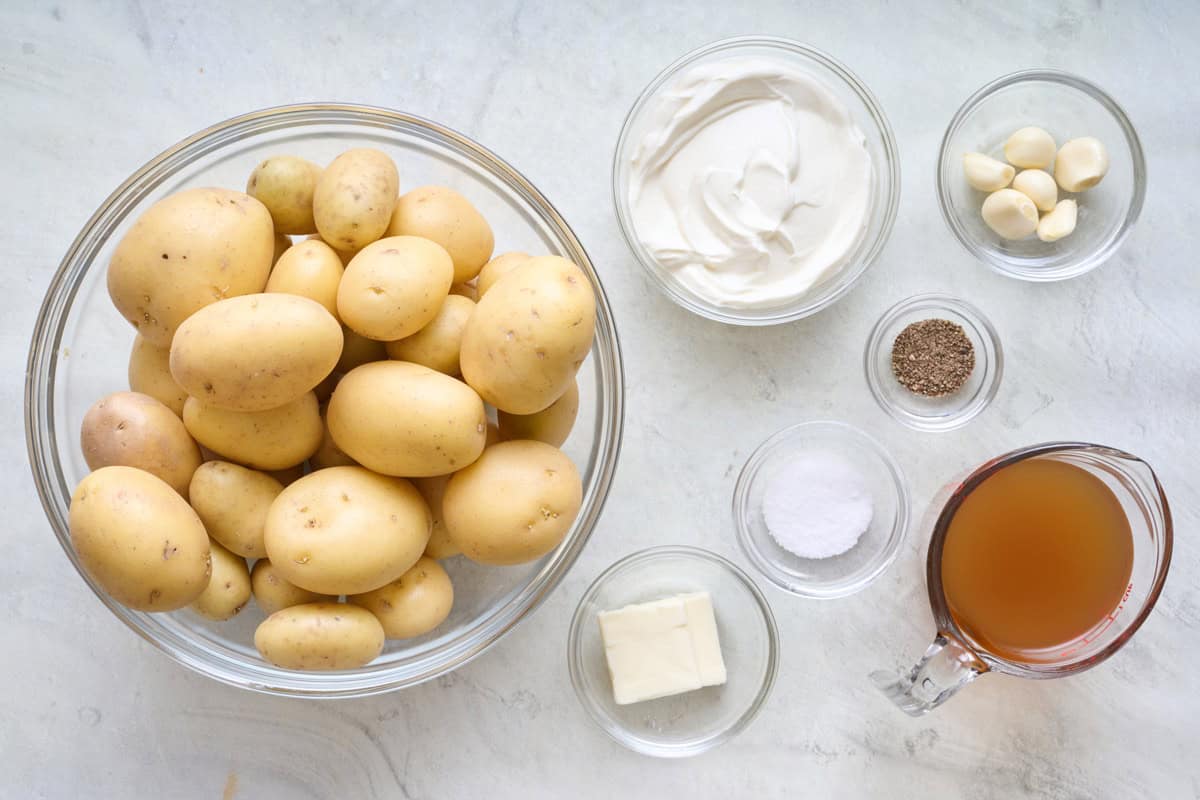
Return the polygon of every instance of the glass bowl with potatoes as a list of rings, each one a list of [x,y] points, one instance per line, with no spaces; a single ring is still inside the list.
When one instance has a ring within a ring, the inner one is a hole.
[[[1033,282],[1059,281],[1083,275],[1111,258],[1128,236],[1140,214],[1146,193],[1146,164],[1136,128],[1119,104],[1101,88],[1081,77],[1055,69],[1031,69],[1003,76],[982,87],[964,102],[947,127],[938,155],[936,186],[941,213],[954,236],[973,255],[1000,274]]]
[[[309,104],[254,111],[198,132],[149,161],[105,200],[72,243],[52,281],[35,326],[27,371],[25,417],[30,464],[51,527],[80,576],[117,618],[179,663],[219,681],[264,693],[316,697],[361,697],[411,686],[452,670],[484,652],[543,602],[577,559],[601,514],[619,455],[623,415],[622,365],[613,315],[596,271],[578,239],[549,201],[517,171],[482,146],[436,123],[392,110],[355,105]]]

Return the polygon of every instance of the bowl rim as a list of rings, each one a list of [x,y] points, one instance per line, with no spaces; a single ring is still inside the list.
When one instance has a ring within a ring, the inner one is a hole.
[[[914,430],[925,432],[947,432],[961,428],[973,420],[991,404],[999,391],[1004,372],[1004,353],[999,333],[989,319],[977,306],[963,299],[940,293],[922,293],[905,298],[887,309],[871,329],[864,351],[863,364],[869,390],[879,406],[895,420]],[[928,417],[912,413],[891,402],[883,391],[881,384],[886,378],[877,370],[877,356],[884,343],[884,333],[901,315],[916,310],[929,310],[936,313],[939,308],[969,320],[982,331],[985,346],[989,345],[994,357],[990,361],[990,379],[976,399],[953,414],[937,417]]]
[[[968,97],[955,113],[943,134],[935,164],[935,188],[942,217],[959,243],[974,257],[999,274],[1012,278],[1033,282],[1055,282],[1084,275],[1109,260],[1123,244],[1137,222],[1144,204],[1148,177],[1143,147],[1134,125],[1123,107],[1110,95],[1096,84],[1074,73],[1055,68],[1032,68],[1005,74],[984,85]],[[1065,266],[1050,269],[1019,266],[984,249],[967,232],[954,212],[949,188],[943,175],[952,139],[968,116],[981,104],[997,92],[1014,85],[1033,82],[1046,82],[1059,84],[1078,90],[1089,96],[1107,111],[1122,130],[1131,157],[1133,174],[1133,191],[1125,217],[1118,231],[1093,252]]]
[[[57,539],[80,576],[107,608],[124,624],[171,659],[220,682],[265,694],[322,698],[340,698],[373,695],[417,685],[462,666],[480,655],[539,607],[582,553],[606,502],[620,455],[624,418],[624,373],[614,315],[596,270],[575,233],[545,196],[523,175],[496,154],[461,133],[422,117],[383,107],[335,102],[311,102],[268,107],[228,118],[175,143],[144,164],[114,190],[94,212],[71,243],[50,282],[35,322],[26,368],[24,407],[27,454],[40,501]],[[73,301],[97,254],[132,209],[180,168],[228,144],[254,134],[323,124],[349,124],[425,137],[470,162],[536,209],[572,257],[592,280],[597,302],[596,339],[603,355],[595,360],[608,389],[600,396],[605,407],[597,419],[597,458],[594,473],[585,489],[583,508],[563,544],[548,556],[524,586],[514,590],[472,630],[427,652],[415,662],[337,672],[303,672],[251,664],[210,648],[195,636],[181,634],[177,626],[156,623],[151,631],[146,614],[122,606],[104,592],[81,565],[70,543],[66,511],[73,487],[67,486],[51,430],[53,426],[53,387],[58,369],[58,346]]]
[[[666,66],[642,89],[624,118],[613,152],[611,174],[611,190],[618,226],[629,250],[656,287],[680,307],[707,319],[738,326],[767,326],[792,322],[817,313],[839,300],[853,288],[879,256],[889,240],[897,218],[902,187],[899,149],[892,127],[878,99],[862,80],[843,63],[816,47],[784,37],[764,35],[742,35],[714,41],[689,51]],[[663,275],[661,267],[644,252],[633,226],[627,199],[620,190],[621,174],[621,155],[626,146],[634,124],[655,94],[683,68],[712,54],[742,48],[774,48],[813,62],[843,82],[863,103],[881,139],[885,158],[879,174],[888,176],[891,189],[879,210],[881,222],[879,231],[855,262],[846,264],[836,277],[841,282],[833,292],[817,301],[804,302],[807,294],[786,305],[759,315],[746,315],[745,310],[720,308],[682,289]]]
[[[780,659],[778,626],[767,598],[747,572],[726,557],[706,549],[690,545],[662,545],[643,549],[624,556],[608,566],[591,582],[578,601],[570,623],[567,641],[568,668],[572,685],[579,702],[593,722],[609,737],[634,752],[661,758],[684,758],[701,754],[733,738],[750,724],[762,709],[770,695],[776,681]],[[716,565],[732,576],[749,592],[760,612],[767,634],[767,663],[762,684],[745,711],[735,719],[729,727],[699,740],[680,745],[663,745],[634,736],[605,713],[584,686],[582,658],[580,651],[586,606],[614,575],[633,565],[663,557],[675,557],[703,561]]]
[[[776,587],[792,595],[819,600],[839,599],[858,593],[875,581],[894,563],[909,533],[911,518],[911,497],[903,470],[887,448],[877,439],[856,426],[843,421],[818,419],[802,422],[785,427],[768,437],[750,454],[738,476],[733,493],[732,508],[737,541],[740,549],[753,566]],[[875,557],[870,569],[855,581],[816,586],[796,581],[784,573],[752,544],[750,531],[744,522],[751,485],[765,460],[777,447],[798,434],[815,429],[823,429],[856,439],[867,445],[888,471],[896,495],[897,511],[888,540]]]

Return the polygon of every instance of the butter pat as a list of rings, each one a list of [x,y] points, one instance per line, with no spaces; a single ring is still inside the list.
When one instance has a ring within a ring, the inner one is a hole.
[[[600,613],[598,618],[616,704],[623,705],[679,694],[708,686],[725,684],[727,675],[721,652],[710,595],[706,591],[680,595]]]

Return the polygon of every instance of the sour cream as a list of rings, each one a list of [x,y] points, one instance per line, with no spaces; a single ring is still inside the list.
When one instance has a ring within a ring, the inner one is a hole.
[[[635,234],[652,257],[691,291],[717,306],[746,309],[776,307],[798,298],[842,269],[866,229],[873,188],[873,174],[864,136],[844,104],[821,81],[784,62],[759,58],[742,58],[699,64],[685,71],[648,104],[644,134],[630,157],[629,203]]]

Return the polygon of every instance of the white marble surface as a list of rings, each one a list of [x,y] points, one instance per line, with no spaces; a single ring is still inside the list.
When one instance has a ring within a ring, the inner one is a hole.
[[[704,797],[1200,798],[1200,676],[1200,557],[1196,449],[1200,442],[1200,281],[1198,233],[1200,10],[1193,2],[890,3],[544,3],[245,3],[237,13],[206,2],[13,2],[0,4],[0,236],[6,255],[0,274],[0,400],[12,411],[0,424],[0,442],[9,464],[0,499],[7,525],[0,567],[0,797],[219,798],[233,775],[244,798],[660,796],[668,790]],[[26,466],[20,412],[28,335],[45,287],[62,253],[97,203],[146,158],[203,126],[246,110],[311,98],[389,105],[443,121],[486,143],[526,173],[556,203],[589,248],[616,309],[629,387],[624,456],[605,515],[581,561],[543,608],[492,651],[458,673],[399,695],[330,704],[257,696],[208,682],[169,661],[116,622],[74,575],[43,519]],[[584,587],[606,564],[635,549],[664,541],[697,543],[737,558],[727,510],[736,470],[755,443],[786,423],[833,416],[865,426],[887,442],[908,472],[918,515],[941,483],[962,468],[1019,445],[1055,438],[1087,438],[1133,449],[1155,463],[1173,500],[1178,535],[1172,574],[1157,609],[1130,646],[1102,667],[1072,679],[1039,683],[989,675],[931,716],[913,721],[891,708],[865,681],[867,671],[915,659],[932,633],[922,578],[925,534],[917,530],[892,570],[859,597],[830,603],[805,602],[769,589],[783,637],[781,679],[762,716],[734,742],[699,758],[667,764],[625,752],[591,725],[572,696],[563,655],[569,614]],[[849,296],[816,318],[770,330],[735,330],[689,316],[651,289],[620,240],[609,198],[609,158],[623,114],[641,86],[678,53],[717,38],[752,31],[809,41],[845,61],[874,89],[893,123],[904,159],[903,198],[896,231],[879,262]],[[1141,222],[1116,259],[1086,278],[1034,287],[995,276],[963,254],[937,215],[932,179],[937,142],[957,104],[985,81],[1016,68],[1056,65],[1088,75],[1120,99],[1139,128],[1149,158],[1149,194]],[[1009,362],[996,405],[962,432],[928,436],[901,429],[872,403],[860,371],[860,350],[874,317],[902,296],[931,289],[961,294],[982,306],[1002,332]]]

